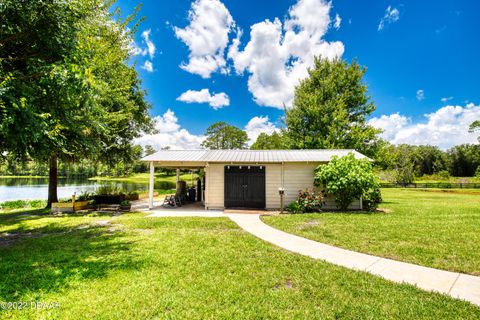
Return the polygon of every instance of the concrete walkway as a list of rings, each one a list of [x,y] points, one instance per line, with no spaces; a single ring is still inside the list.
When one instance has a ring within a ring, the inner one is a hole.
[[[370,273],[398,283],[406,283],[414,285],[424,290],[437,292],[468,301],[480,307],[480,277],[464,274],[435,269],[356,252],[313,241],[278,230],[267,225],[262,222],[259,214],[225,214],[232,220],[238,224],[241,228],[257,237],[287,250],[314,258],[323,260],[341,266]]]

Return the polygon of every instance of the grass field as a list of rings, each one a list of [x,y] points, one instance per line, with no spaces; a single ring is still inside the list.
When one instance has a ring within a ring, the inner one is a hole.
[[[386,213],[363,214],[359,213],[329,213],[262,217],[265,222],[277,228],[315,240],[353,250],[441,269],[480,275],[480,205],[480,194],[463,194],[451,192],[414,190],[410,189],[382,189],[384,202],[379,206],[386,209]]]
[[[27,301],[59,302],[60,308],[45,310],[1,310],[1,319],[27,319],[40,318],[71,319],[263,319],[447,319],[480,319],[480,309],[470,304],[437,294],[424,292],[411,286],[394,284],[371,275],[346,269],[287,252],[262,241],[244,232],[226,218],[168,218],[146,219],[143,214],[135,213],[116,216],[98,214],[50,216],[44,210],[0,215],[0,301]]]

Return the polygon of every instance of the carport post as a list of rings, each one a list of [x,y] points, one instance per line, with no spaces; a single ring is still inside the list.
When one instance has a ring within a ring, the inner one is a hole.
[[[176,182],[178,183],[180,180],[180,170],[178,167],[176,170]]]
[[[149,207],[150,211],[154,206],[153,202],[154,190],[154,163],[152,160],[150,163],[150,167],[149,186]]]

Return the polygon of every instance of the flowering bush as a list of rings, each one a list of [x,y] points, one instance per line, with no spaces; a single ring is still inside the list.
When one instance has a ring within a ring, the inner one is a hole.
[[[362,197],[366,202],[366,209],[374,211],[381,199],[378,177],[374,174],[372,165],[367,159],[356,159],[352,152],[341,158],[334,156],[328,164],[321,165],[316,169],[315,182],[316,186],[322,186],[327,194],[333,194],[338,208],[345,211],[353,201]]]
[[[304,213],[317,212],[321,210],[323,203],[323,193],[313,190],[308,189],[303,191],[299,191],[298,196],[297,194],[297,199],[288,206],[287,210],[293,213]]]

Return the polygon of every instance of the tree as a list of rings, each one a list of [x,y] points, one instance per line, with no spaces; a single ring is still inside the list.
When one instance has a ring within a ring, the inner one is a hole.
[[[207,128],[206,133],[205,132],[206,137],[205,141],[202,143],[202,147],[209,149],[246,149],[247,145],[248,137],[246,132],[234,126],[228,124],[224,122],[216,122]]]
[[[394,160],[394,164],[393,164],[395,172],[395,182],[403,185],[413,183],[415,175],[414,164],[414,159],[413,146],[407,145],[399,145],[395,150],[395,152],[391,155]]]
[[[480,120],[477,120],[475,121],[470,124],[469,131],[470,133],[477,132],[477,131],[480,132]],[[477,137],[479,138],[477,138],[480,143],[480,136]]]
[[[325,194],[334,194],[337,206],[342,210],[346,210],[354,200],[363,197],[369,209],[375,209],[378,203],[381,198],[379,190],[379,182],[378,178],[373,171],[373,165],[366,159],[356,159],[354,155],[351,153],[346,156],[340,158],[336,156],[332,157],[331,161],[327,164],[321,165],[316,169],[315,176],[315,185],[325,188]]]
[[[361,81],[366,70],[355,62],[350,64],[339,59],[331,60],[316,57],[313,68],[308,70],[309,77],[302,81],[295,89],[295,95],[292,108],[286,110],[286,118],[287,134],[291,143],[291,147],[295,149],[342,148],[349,148],[357,150],[369,156],[375,156],[379,140],[377,135],[380,131],[367,124],[367,118],[376,108],[367,94],[367,86]]]
[[[267,134],[262,132],[257,138],[257,139],[252,145],[249,149],[256,150],[278,150],[285,149],[287,143],[286,143],[284,135],[276,132],[274,132],[270,135]]]
[[[156,151],[152,145],[145,145],[144,150],[144,156],[148,156],[153,154],[157,152]]]
[[[461,145],[455,146],[448,151],[451,161],[451,166],[450,171],[453,176],[464,177],[470,177],[475,175],[476,171],[480,166],[480,145],[476,144],[465,144]]]
[[[57,159],[68,161],[89,157],[110,163],[136,154],[131,142],[143,132],[150,132],[154,129],[148,113],[149,106],[145,101],[138,76],[133,66],[129,64],[131,53],[129,45],[137,26],[127,30],[126,25],[135,20],[135,14],[122,21],[117,15],[109,13],[112,1],[94,0],[50,1],[25,1],[5,0],[2,6],[2,27],[0,33],[0,89],[2,93],[0,101],[0,155],[6,151],[21,156],[49,162],[49,193],[48,204],[57,201]]]

